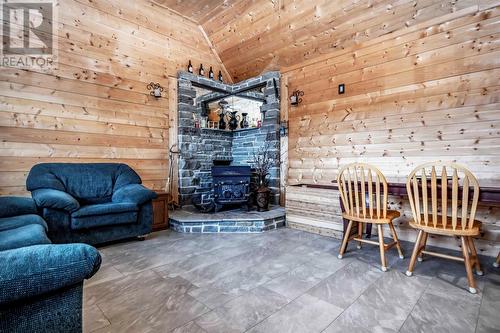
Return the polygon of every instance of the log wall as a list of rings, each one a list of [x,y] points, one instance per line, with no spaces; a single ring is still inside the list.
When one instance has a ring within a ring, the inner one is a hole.
[[[186,68],[189,58],[196,67],[202,62],[206,68],[212,65],[217,73],[221,66],[198,25],[147,0],[124,1],[116,0],[60,0],[58,27],[55,37],[58,41],[58,69],[50,73],[4,68],[0,70],[0,195],[26,195],[25,179],[32,165],[42,162],[122,162],[131,165],[141,176],[146,186],[159,191],[165,187],[168,169],[169,126],[177,126],[173,123],[169,124],[169,113],[177,112],[176,102],[172,103],[170,93],[175,91],[177,71]],[[146,86],[150,81],[159,82],[165,89],[163,98],[157,99],[150,96]]]

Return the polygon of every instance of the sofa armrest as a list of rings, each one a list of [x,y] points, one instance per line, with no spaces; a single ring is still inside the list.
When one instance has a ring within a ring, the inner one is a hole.
[[[69,194],[65,192],[57,190],[51,189],[40,189],[32,191],[32,196],[37,206],[45,208],[50,208],[68,211],[69,213],[79,210],[80,206],[77,200]]]
[[[0,218],[31,214],[37,214],[37,209],[35,204],[32,198],[24,197],[5,196],[7,197],[0,197]]]
[[[127,202],[128,203],[134,203],[138,205],[141,205],[157,197],[157,194],[153,191],[148,189],[142,185],[138,184],[130,184],[120,187],[119,189],[115,190],[112,196],[112,201],[118,203],[118,202],[123,203]]]
[[[94,275],[100,267],[101,257],[98,251],[92,246],[84,244],[51,245],[38,245],[9,250],[0,252],[0,305],[62,289],[80,283]]]

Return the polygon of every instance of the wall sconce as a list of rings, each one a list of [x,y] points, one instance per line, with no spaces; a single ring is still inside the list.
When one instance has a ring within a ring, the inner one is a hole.
[[[150,95],[155,97],[158,98],[162,97],[162,93],[164,90],[164,89],[159,83],[155,83],[151,82],[151,83],[147,85],[147,89],[150,90]]]
[[[280,122],[280,130],[279,128],[280,136],[283,137],[284,137],[288,135],[288,129],[289,125],[288,120],[285,120]]]
[[[295,90],[290,97],[290,103],[292,106],[296,106],[300,103],[302,102],[302,98],[299,97],[304,95],[304,92],[299,90]]]

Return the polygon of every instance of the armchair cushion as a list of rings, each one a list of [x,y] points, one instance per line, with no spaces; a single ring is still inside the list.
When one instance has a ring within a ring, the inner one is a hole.
[[[84,244],[74,244],[54,245],[37,245],[14,250],[0,252],[0,298],[0,304],[3,304],[43,294],[80,283],[85,279],[90,278],[100,268],[101,260],[99,252],[91,246]]]
[[[125,164],[115,163],[43,163],[33,166],[27,178],[27,189],[32,192],[39,189],[53,189],[69,193],[73,197],[82,205],[98,204],[111,201],[111,197],[114,190],[128,184],[140,184],[141,180],[135,171]]]
[[[6,196],[4,197],[0,197],[0,218],[4,217],[8,217],[27,214],[37,214],[37,210],[36,206],[34,202],[31,198],[25,197],[20,197]]]
[[[12,229],[28,225],[35,224],[42,226],[47,231],[47,225],[45,221],[40,216],[32,214],[27,215],[23,215],[15,216],[4,218],[0,218],[0,231]]]
[[[78,210],[80,206],[77,200],[67,193],[62,191],[51,189],[37,189],[32,192],[32,196],[36,203],[39,207],[56,209],[65,210],[71,212]]]
[[[100,204],[84,206],[79,210],[72,213],[72,217],[96,216],[107,215],[107,214],[120,213],[134,211],[138,211],[138,206],[132,203],[108,203],[104,204]]]
[[[0,231],[0,251],[9,250],[18,248],[27,247],[34,245],[43,244],[49,244],[51,243],[46,234],[46,228],[39,224],[31,224],[16,228]],[[7,266],[3,263],[0,263],[0,268]],[[3,272],[0,277],[2,277]],[[0,256],[2,255],[1,251]]]
[[[157,196],[155,192],[146,188],[142,185],[138,184],[130,184],[121,187],[114,192],[112,197],[112,201],[118,203],[133,203],[137,205],[141,205],[148,201],[156,198]]]
[[[85,229],[111,225],[137,223],[138,213],[139,207],[133,203],[106,203],[104,204],[100,204],[84,206],[80,209],[72,213],[71,218],[71,225],[72,229]]]

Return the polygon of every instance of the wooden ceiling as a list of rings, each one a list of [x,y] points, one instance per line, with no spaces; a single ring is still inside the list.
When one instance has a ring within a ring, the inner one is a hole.
[[[224,10],[216,10],[202,25],[207,35],[225,66],[235,82],[257,75],[268,70],[289,68],[343,49],[353,47],[398,30],[412,27],[422,22],[472,6],[477,6],[477,0],[448,0],[444,1],[426,0],[355,0],[241,0],[227,5]]]
[[[270,70],[278,70],[285,71],[306,61],[310,61],[346,48],[351,48],[381,36],[402,29],[408,28],[438,16],[449,14],[467,7],[477,5],[478,0],[447,0],[443,1],[427,0],[314,0],[151,0],[178,13],[200,25],[235,83]]]
[[[237,0],[152,0],[152,2],[170,9],[194,21],[199,24],[202,24],[221,11],[225,10],[229,6]]]

